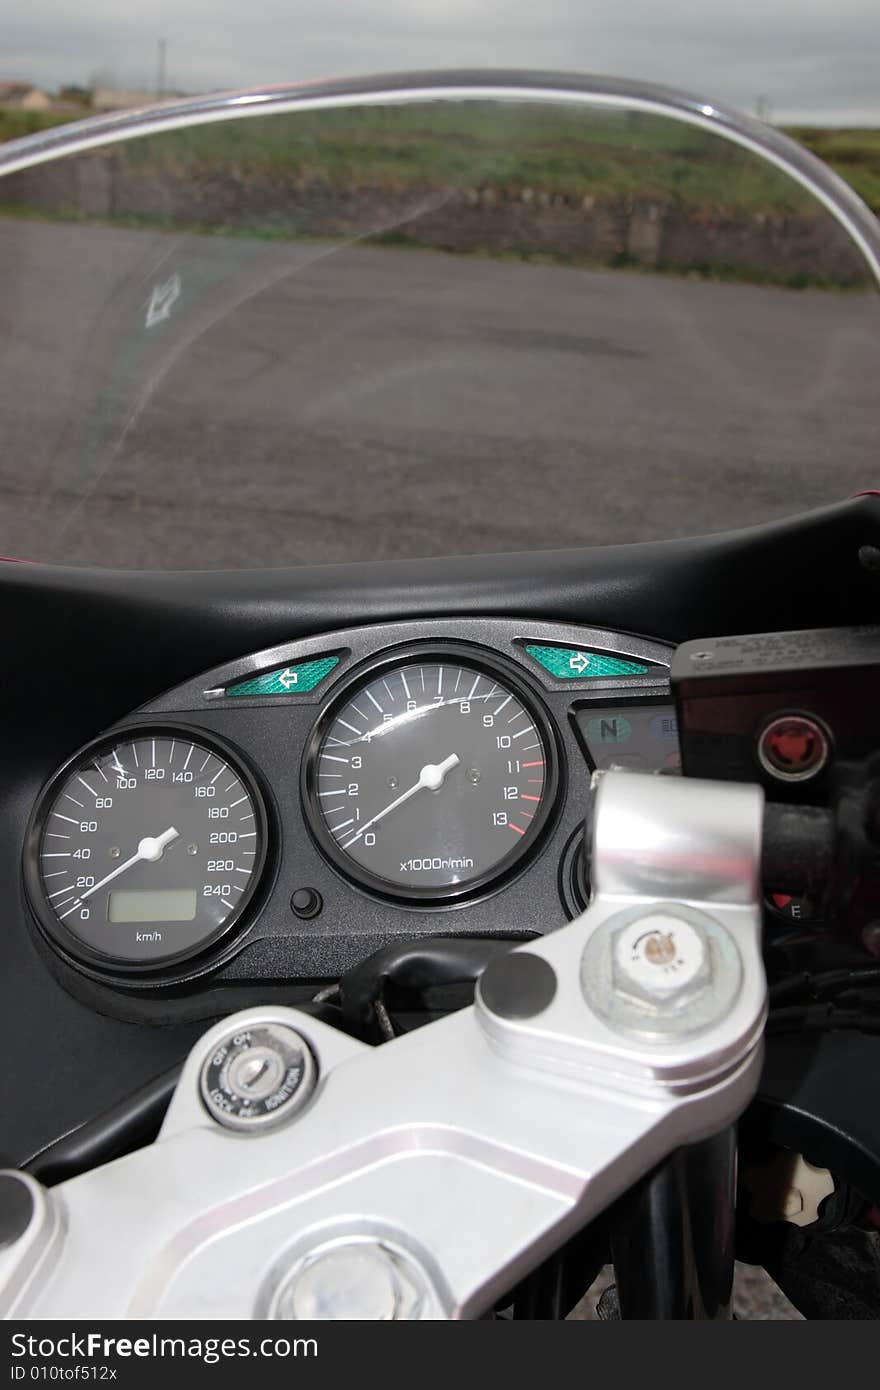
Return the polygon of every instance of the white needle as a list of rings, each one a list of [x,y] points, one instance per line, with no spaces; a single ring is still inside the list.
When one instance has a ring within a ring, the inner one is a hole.
[[[452,753],[441,764],[427,764],[422,768],[417,782],[378,814],[374,816],[346,841],[342,848],[347,849],[374,824],[383,819],[407,801],[419,791],[424,788],[434,791],[439,790],[443,785],[446,775],[460,763],[459,755]]]
[[[165,847],[179,837],[179,833],[174,827],[170,827],[157,837],[144,837],[139,843],[136,853],[93,886],[78,896],[84,901],[135,864],[142,861],[155,862],[161,858]]]

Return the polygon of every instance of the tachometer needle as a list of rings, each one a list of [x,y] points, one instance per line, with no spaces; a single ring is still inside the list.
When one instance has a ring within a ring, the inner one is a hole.
[[[108,883],[139,862],[155,862],[161,858],[166,847],[180,836],[176,828],[170,827],[157,837],[148,836],[141,839],[134,854],[96,884],[79,895],[80,902],[86,900]]]
[[[423,788],[434,791],[441,788],[448,773],[460,764],[460,757],[456,754],[451,754],[440,764],[427,764],[422,768],[417,782],[380,812],[367,822],[345,842],[342,849],[347,849],[371,827],[401,806]]]

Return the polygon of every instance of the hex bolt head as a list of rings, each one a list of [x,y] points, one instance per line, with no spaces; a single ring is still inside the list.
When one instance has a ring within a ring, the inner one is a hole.
[[[340,1241],[313,1251],[297,1264],[279,1289],[272,1314],[276,1319],[309,1320],[360,1320],[393,1321],[418,1319],[424,1303],[425,1289],[417,1271],[406,1256],[374,1237]]]
[[[716,1025],[732,1007],[740,991],[743,975],[742,960],[735,939],[719,919],[696,907],[674,902],[630,906],[611,915],[596,927],[586,942],[581,962],[581,985],[585,1004],[614,1030],[635,1038],[685,1038]]]
[[[659,909],[640,917],[614,932],[612,938],[612,984],[616,993],[653,1014],[663,1013],[682,1008],[712,982],[712,965],[706,933],[699,925]]]

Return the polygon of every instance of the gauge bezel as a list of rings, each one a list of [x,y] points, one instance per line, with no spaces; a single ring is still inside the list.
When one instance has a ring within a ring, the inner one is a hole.
[[[301,763],[300,782],[305,822],[316,846],[332,868],[347,881],[374,897],[400,905],[428,909],[458,906],[495,893],[519,876],[544,848],[563,801],[563,763],[561,739],[553,719],[543,703],[538,685],[524,668],[500,654],[466,642],[409,642],[385,651],[348,670],[333,687],[309,735]],[[458,886],[400,886],[366,869],[345,853],[330,833],[317,800],[317,773],[318,755],[324,735],[340,709],[363,687],[376,677],[414,661],[425,663],[435,660],[457,662],[501,682],[521,703],[535,722],[544,745],[547,764],[544,797],[529,834],[483,874]]]
[[[228,740],[198,726],[166,720],[120,725],[83,745],[59,767],[39,793],[28,821],[22,858],[25,897],[32,919],[55,953],[68,964],[99,980],[131,985],[134,981],[166,983],[191,974],[194,963],[218,963],[214,958],[220,945],[228,947],[245,932],[253,915],[251,909],[264,890],[270,847],[270,822],[263,780],[244,753]],[[40,847],[47,818],[61,787],[74,772],[119,742],[152,737],[182,737],[224,758],[241,779],[253,803],[259,846],[250,881],[238,904],[221,926],[184,950],[143,962],[117,957],[89,946],[62,924],[47,902],[40,866]],[[219,954],[222,961],[228,953],[228,949]]]

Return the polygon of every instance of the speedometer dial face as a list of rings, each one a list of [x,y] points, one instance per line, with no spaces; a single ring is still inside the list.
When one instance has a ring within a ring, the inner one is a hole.
[[[55,778],[42,799],[34,819],[26,856],[26,881],[32,905],[41,925],[64,949],[86,961],[107,967],[149,968],[193,954],[225,934],[240,919],[259,879],[265,852],[265,815],[260,795],[247,773],[225,747],[169,729],[120,735],[86,750]]]
[[[451,656],[430,655],[372,673],[350,688],[321,721],[305,764],[305,784],[316,838],[334,862],[368,886],[400,897],[446,899],[473,891],[510,869],[535,846],[552,806],[555,785],[554,742],[546,719],[515,677]]]

